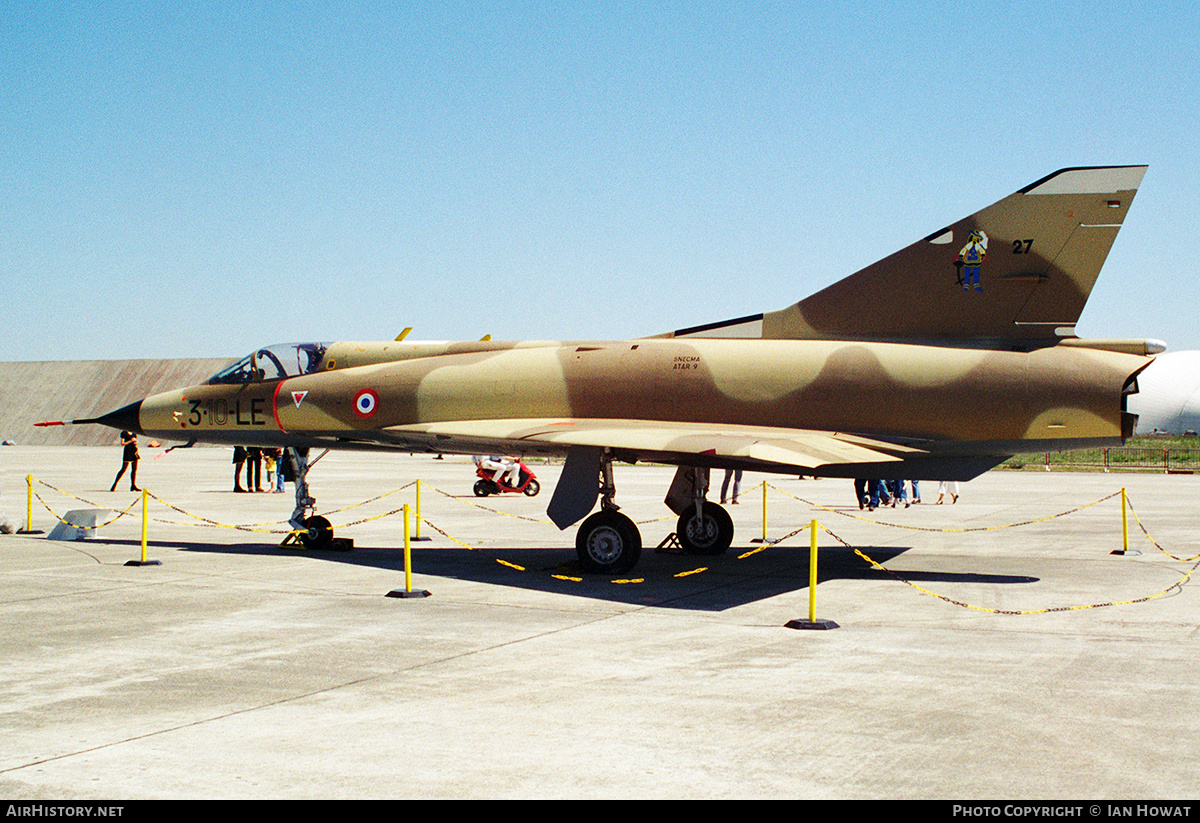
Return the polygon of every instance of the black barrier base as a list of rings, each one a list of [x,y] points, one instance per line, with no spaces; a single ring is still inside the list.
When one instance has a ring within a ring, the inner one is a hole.
[[[812,622],[805,620],[791,620],[786,623],[784,627],[795,629],[818,630],[825,630],[839,628],[838,624],[831,620],[821,619]]]
[[[148,560],[144,561],[138,560],[130,560],[123,565],[128,566],[152,566],[161,565],[161,561],[155,560]]]
[[[431,592],[424,590],[415,591],[393,590],[387,593],[387,597],[406,599],[415,598],[423,598],[431,596]]]

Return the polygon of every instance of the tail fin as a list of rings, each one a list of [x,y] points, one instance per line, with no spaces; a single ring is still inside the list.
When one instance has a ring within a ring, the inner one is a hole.
[[[1065,168],[861,270],[786,309],[677,331],[672,336],[757,337],[779,339],[845,339],[1034,347],[1075,335],[1073,330],[1147,167],[1143,166]]]

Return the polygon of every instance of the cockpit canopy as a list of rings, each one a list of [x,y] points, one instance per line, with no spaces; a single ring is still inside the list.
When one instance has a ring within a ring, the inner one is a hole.
[[[259,349],[222,370],[208,380],[208,384],[237,384],[273,380],[313,373],[321,369],[325,354],[330,344],[326,343],[304,343],[276,344]]]

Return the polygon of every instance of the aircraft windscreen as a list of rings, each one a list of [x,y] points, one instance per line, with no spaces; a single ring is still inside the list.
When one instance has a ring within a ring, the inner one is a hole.
[[[219,372],[208,380],[208,384],[233,384],[274,380],[307,374],[320,370],[329,343],[301,343],[297,344],[277,344],[262,348],[245,357]]]

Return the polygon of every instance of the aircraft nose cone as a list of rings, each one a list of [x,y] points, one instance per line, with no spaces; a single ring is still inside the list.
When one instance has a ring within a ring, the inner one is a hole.
[[[143,401],[140,400],[108,413],[100,417],[87,420],[76,421],[82,423],[97,423],[121,430],[126,430],[137,433],[142,433],[140,422],[140,411]]]

